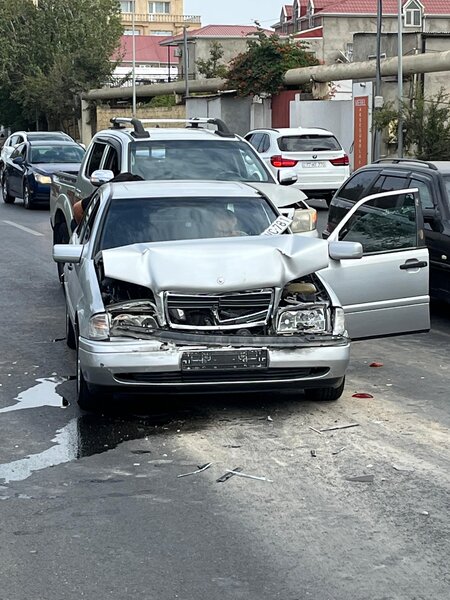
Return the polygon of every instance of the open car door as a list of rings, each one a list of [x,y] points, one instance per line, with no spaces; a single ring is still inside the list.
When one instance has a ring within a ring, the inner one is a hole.
[[[430,330],[429,303],[429,263],[428,250],[425,245],[423,229],[423,218],[417,188],[383,193],[364,198],[355,204],[329,237],[328,241],[345,241],[360,242],[363,247],[363,258],[339,261],[330,259],[330,266],[318,273],[337,295],[345,312],[347,329],[352,339],[375,337]]]

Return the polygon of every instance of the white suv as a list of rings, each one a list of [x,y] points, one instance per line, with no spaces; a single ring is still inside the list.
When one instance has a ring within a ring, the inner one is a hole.
[[[300,189],[310,198],[323,198],[329,203],[336,190],[346,181],[350,174],[349,163],[349,158],[333,133],[321,128],[300,128],[260,129],[252,130],[245,137],[255,148],[276,177],[279,170],[288,168],[296,170],[298,178],[294,185]]]

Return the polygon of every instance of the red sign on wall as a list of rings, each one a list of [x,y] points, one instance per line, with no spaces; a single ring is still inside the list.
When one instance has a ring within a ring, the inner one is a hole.
[[[354,168],[355,170],[367,164],[368,162],[368,135],[369,113],[369,96],[359,96],[354,98]]]

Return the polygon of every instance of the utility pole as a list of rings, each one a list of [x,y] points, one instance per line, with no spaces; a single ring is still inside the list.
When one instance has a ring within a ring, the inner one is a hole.
[[[188,45],[188,41],[187,28],[185,25],[183,28],[183,39],[184,43],[183,56],[183,64],[185,83],[185,97],[188,98],[189,96],[189,68]]]
[[[136,4],[135,0],[133,0],[132,3],[132,116],[136,118],[136,43],[135,20],[135,12]]]
[[[375,103],[374,108],[376,112],[380,107],[378,103],[381,96],[381,45],[382,23],[382,13],[383,9],[382,0],[377,0],[377,26],[376,49],[376,72],[375,95]],[[373,156],[373,160],[379,159],[381,154],[381,131],[377,128],[374,133]]]
[[[398,147],[398,157],[403,158],[403,117],[402,115],[403,107],[403,39],[402,41],[403,29],[402,0],[398,0],[398,129],[397,133]]]

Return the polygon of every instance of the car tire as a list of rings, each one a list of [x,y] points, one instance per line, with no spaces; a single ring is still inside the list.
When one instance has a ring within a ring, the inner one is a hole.
[[[66,223],[62,221],[57,227],[55,233],[54,240],[54,244],[65,244],[69,242],[70,238],[68,229]],[[56,263],[57,267],[58,277],[62,286],[63,282],[64,268],[64,263]]]
[[[27,183],[24,183],[23,190],[23,196],[22,194],[23,200],[23,204],[25,209],[30,210],[34,207],[33,206],[30,196],[30,192],[29,187]]]
[[[76,362],[77,374],[76,378],[77,386],[77,402],[80,408],[87,411],[91,411],[94,410],[109,399],[111,395],[98,386],[89,386],[85,380],[84,376],[81,369],[79,358],[78,343],[77,345],[77,358]]]
[[[345,376],[341,383],[338,387],[332,387],[314,388],[306,391],[306,396],[308,400],[315,401],[336,401],[341,397],[344,390],[345,384]]]
[[[66,342],[67,346],[71,349],[76,349],[77,347],[76,335],[75,330],[70,318],[69,313],[66,306]]]
[[[5,173],[2,177],[2,195],[4,203],[9,204],[13,204],[15,201],[15,197],[10,194],[9,192],[8,179]]]

